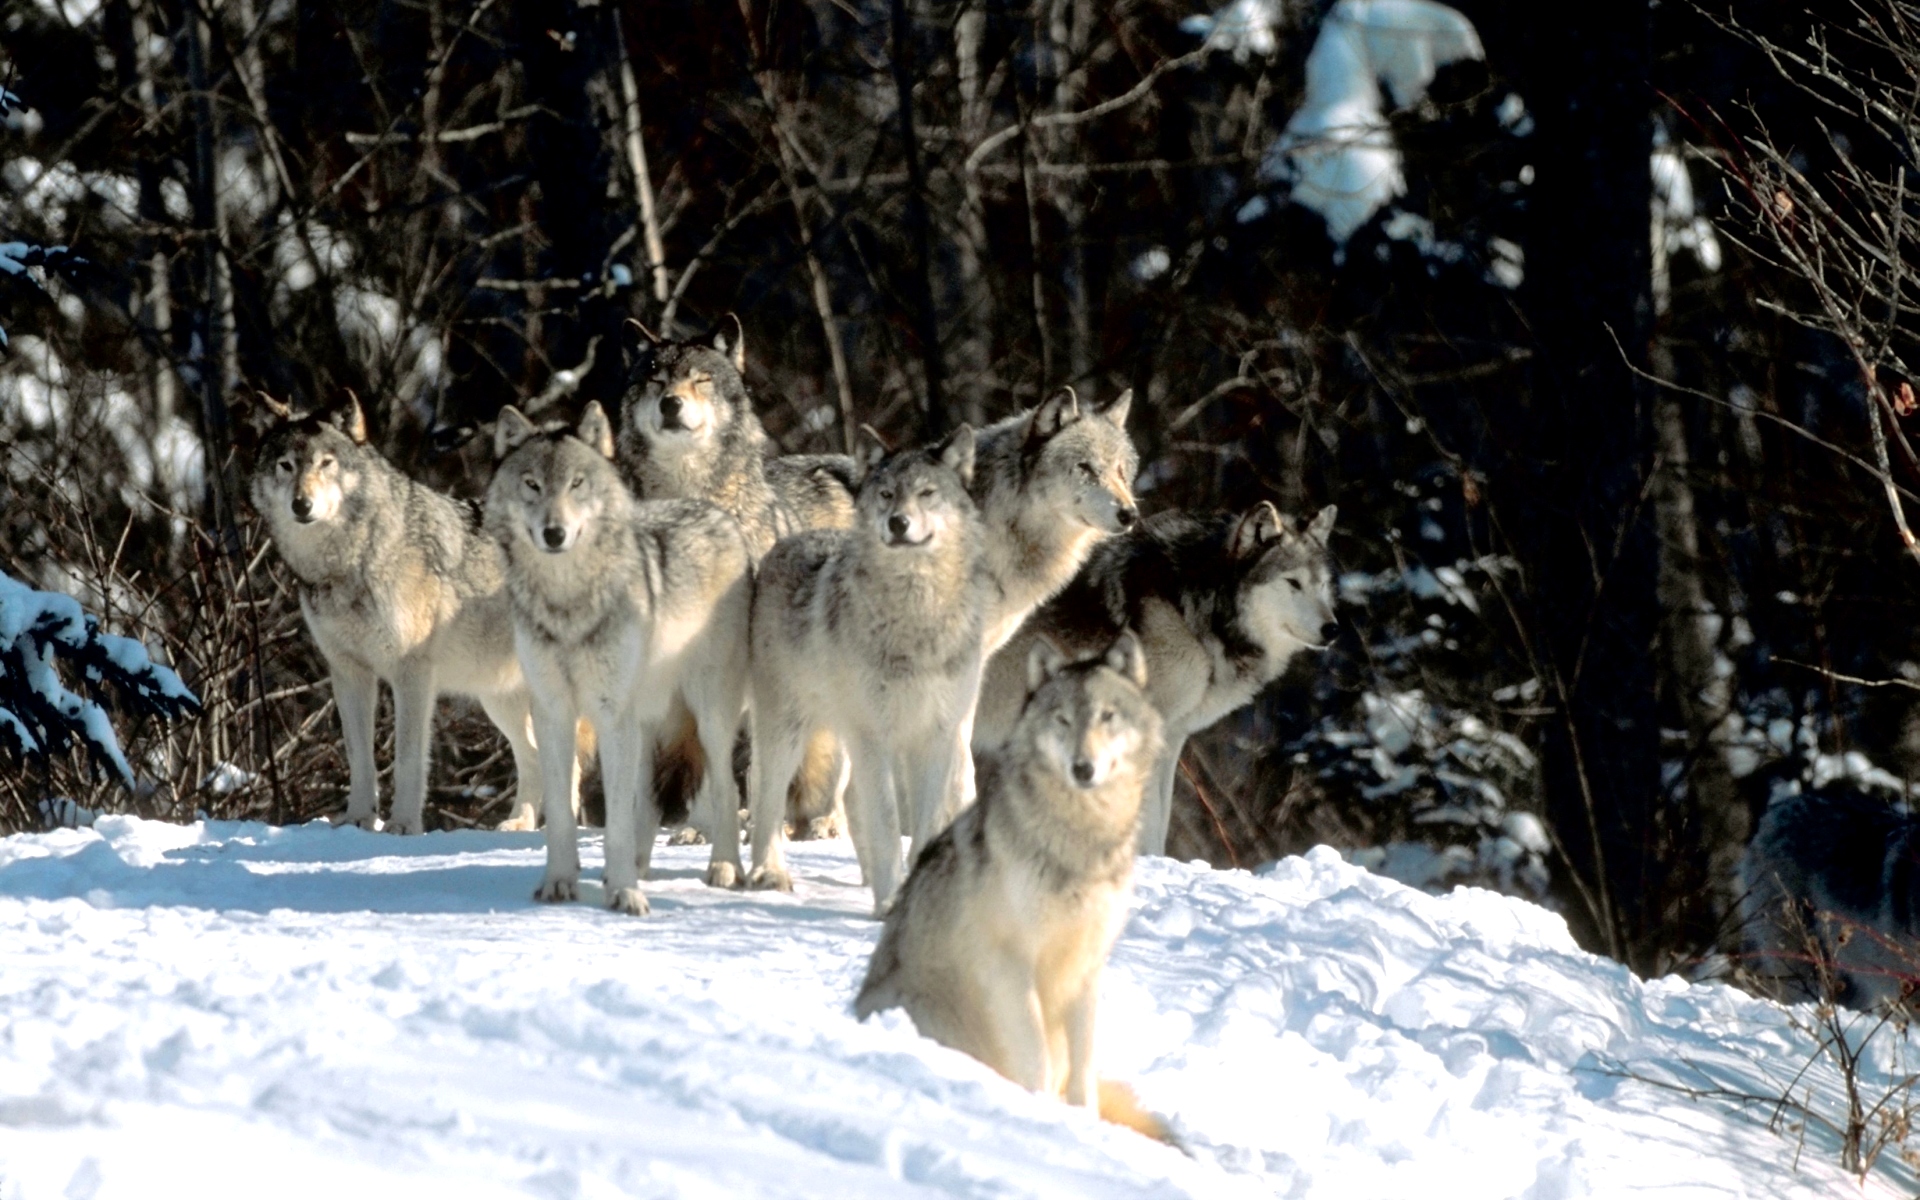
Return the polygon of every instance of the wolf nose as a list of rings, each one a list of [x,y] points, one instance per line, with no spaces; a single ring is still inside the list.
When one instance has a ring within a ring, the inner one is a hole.
[[[1090,784],[1094,777],[1094,766],[1092,762],[1083,758],[1078,758],[1073,761],[1071,768],[1072,776],[1077,783],[1084,786]]]
[[[291,500],[290,508],[295,517],[303,521],[307,520],[312,516],[313,506],[311,499],[303,496],[297,496]]]
[[[1322,643],[1333,641],[1338,635],[1340,628],[1337,622],[1330,621],[1323,624],[1320,631]]]
[[[1132,506],[1126,506],[1119,509],[1116,514],[1117,521],[1122,529],[1130,528],[1138,519],[1138,509]]]
[[[888,518],[887,527],[892,537],[903,538],[908,534],[910,527],[910,522],[904,515],[894,514]]]
[[[564,528],[557,526],[546,526],[542,532],[543,539],[548,548],[557,549],[562,547],[566,539],[566,532]]]
[[[660,402],[660,410],[663,422],[673,422],[677,420],[682,408],[682,401],[678,396],[668,395],[662,398]]]

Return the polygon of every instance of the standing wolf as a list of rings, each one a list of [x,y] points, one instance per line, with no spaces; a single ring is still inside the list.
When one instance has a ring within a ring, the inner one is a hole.
[[[1019,1084],[1116,1117],[1115,1089],[1101,1087],[1095,1068],[1094,1038],[1100,974],[1127,916],[1142,798],[1161,748],[1161,719],[1144,691],[1149,670],[1136,638],[1125,632],[1098,658],[1071,664],[1042,638],[1026,652],[1027,697],[1004,747],[981,764],[980,797],[919,858],[887,920],[854,1006],[859,1018],[890,1007],[904,1007],[921,1034],[972,1055]]]
[[[762,559],[752,613],[752,755],[749,769],[753,851],[752,886],[791,889],[782,849],[782,800],[809,736],[822,728],[836,736],[851,760],[853,785],[847,796],[849,826],[864,875],[882,912],[900,883],[900,799],[911,819],[915,852],[938,830],[934,823],[966,751],[965,730],[982,668],[982,615],[989,584],[982,571],[979,518],[965,489],[974,468],[974,432],[964,424],[942,447],[891,454],[871,452],[857,496],[858,520],[850,531],[815,531],[782,540]]]
[[[645,341],[636,350],[620,412],[618,462],[641,499],[705,499],[726,511],[739,522],[756,562],[783,536],[809,529],[852,526],[852,460],[841,456],[813,455],[765,460],[770,444],[754,410],[745,383],[745,341],[739,322],[729,314],[709,341],[666,341],[635,323]],[[831,828],[844,775],[832,739],[820,738],[810,744],[790,797],[789,812],[800,828],[823,833]],[[662,783],[670,794],[684,791],[705,768],[683,715],[676,715],[662,751]],[[711,826],[711,815],[696,807],[689,815],[689,830]]]
[[[1164,854],[1179,756],[1187,738],[1250,702],[1303,649],[1323,649],[1335,634],[1331,568],[1326,547],[1337,509],[1328,505],[1303,528],[1291,527],[1270,503],[1263,502],[1241,515],[1218,513],[1200,520],[1177,512],[1156,514],[1131,532],[1097,547],[1085,569],[1059,596],[1035,613],[986,672],[972,739],[976,752],[993,749],[1011,733],[1024,693],[1019,666],[1033,641],[1048,638],[1071,654],[1089,653],[1124,629],[1134,629],[1141,639],[1150,674],[1148,694],[1164,722],[1164,743],[1147,795],[1140,833],[1142,853]]]
[[[736,521],[703,501],[636,502],[615,469],[613,431],[598,403],[592,402],[575,428],[537,428],[512,406],[503,409],[494,432],[498,466],[486,500],[486,528],[505,546],[514,644],[525,672],[551,789],[571,758],[576,721],[584,716],[597,730],[606,798],[605,882],[608,907],[642,915],[649,907],[638,886],[648,867],[659,820],[651,789],[653,747],[663,721],[678,706],[693,716],[701,746],[711,761],[726,762],[742,719],[752,558]],[[740,875],[738,800],[731,771],[709,771],[703,784],[717,826],[707,883],[733,887]],[[573,900],[580,867],[572,809],[550,801],[545,810],[547,865],[537,900]]]
[[[364,415],[356,399],[329,410],[297,417],[287,406],[267,401],[278,420],[262,441],[251,480],[251,496],[282,558],[299,581],[301,614],[329,669],[350,767],[349,800],[342,822],[373,828],[378,809],[375,728],[379,683],[384,680],[393,691],[395,720],[394,796],[388,832],[419,833],[422,826],[435,698],[443,692],[474,696],[508,740],[516,766],[518,802],[539,805],[543,776],[530,727],[528,694],[512,645],[512,625],[501,550],[479,528],[476,509],[406,478],[369,445]],[[557,794],[572,803],[571,758],[563,758]]]
[[[1756,974],[1778,978],[1795,998],[1819,995],[1814,956],[1825,956],[1835,969],[1838,1001],[1859,1008],[1902,997],[1904,985],[1920,983],[1920,819],[1880,799],[1831,786],[1808,794],[1781,795],[1770,803],[1742,861],[1742,917],[1750,965]]]

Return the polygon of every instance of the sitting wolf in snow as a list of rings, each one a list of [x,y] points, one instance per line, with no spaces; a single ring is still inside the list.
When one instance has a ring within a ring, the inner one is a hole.
[[[1303,528],[1289,524],[1270,503],[1263,502],[1241,515],[1218,513],[1201,519],[1178,512],[1156,514],[1126,534],[1096,547],[1085,569],[1059,596],[1037,611],[987,669],[972,737],[976,753],[994,749],[1010,734],[1025,693],[1019,665],[1035,640],[1047,638],[1071,654],[1088,654],[1128,628],[1139,635],[1149,669],[1148,694],[1164,721],[1164,747],[1154,767],[1139,832],[1142,853],[1164,854],[1178,760],[1186,739],[1248,703],[1303,649],[1323,649],[1336,632],[1327,541],[1337,510],[1328,505]]]
[[[761,561],[752,612],[752,754],[749,770],[753,852],[752,886],[791,889],[783,854],[782,801],[808,738],[822,728],[836,736],[851,760],[853,783],[847,797],[849,830],[878,911],[884,911],[901,878],[900,832],[902,792],[917,851],[938,831],[934,822],[966,752],[965,722],[977,693],[982,662],[982,621],[989,584],[982,569],[980,521],[965,488],[974,468],[974,432],[964,424],[943,446],[889,455],[877,448],[865,457],[855,527],[848,531],[814,531],[781,540]]]
[[[486,497],[485,526],[505,546],[514,643],[532,695],[534,718],[552,789],[572,759],[575,722],[584,716],[597,730],[606,800],[605,881],[608,907],[643,915],[649,907],[637,884],[647,870],[660,819],[651,788],[653,750],[665,719],[676,709],[692,714],[700,744],[711,761],[727,761],[741,722],[747,669],[747,624],[751,595],[751,556],[737,521],[705,501],[635,501],[615,469],[613,431],[598,403],[589,402],[577,426],[539,429],[510,405],[496,423],[495,447],[501,461]],[[580,868],[573,811],[550,792],[545,812],[547,867],[537,900],[573,900]],[[717,826],[707,883],[733,887],[740,876],[738,798],[731,771],[709,771],[703,783]]]
[[[392,688],[395,714],[394,795],[388,832],[415,833],[422,831],[432,717],[439,693],[473,695],[510,743],[516,769],[518,802],[538,806],[544,777],[531,732],[529,698],[514,649],[503,553],[479,527],[477,510],[405,477],[368,444],[366,420],[356,399],[327,411],[297,416],[287,405],[264,401],[277,420],[258,450],[249,490],[283,560],[298,580],[302,615],[328,666],[351,773],[345,822],[372,829],[378,816],[375,721],[380,680]],[[570,808],[575,784],[570,755],[552,783]]]
[[[1128,914],[1142,798],[1161,750],[1161,720],[1145,691],[1149,669],[1133,634],[1124,632],[1098,658],[1071,664],[1043,638],[1026,651],[1026,699],[1003,747],[980,763],[980,798],[922,853],[888,917],[854,1006],[859,1018],[892,1007],[904,1008],[921,1034],[974,1056],[1015,1082],[1163,1137],[1132,1110],[1127,1093],[1098,1081],[1094,1049],[1099,978]]]

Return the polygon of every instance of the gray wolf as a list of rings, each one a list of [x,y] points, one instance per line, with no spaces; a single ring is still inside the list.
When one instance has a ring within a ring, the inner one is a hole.
[[[485,528],[504,546],[515,648],[527,681],[550,788],[572,755],[575,723],[585,717],[598,732],[606,811],[606,904],[617,911],[643,915],[649,907],[637,884],[646,874],[660,818],[651,787],[653,749],[663,722],[676,710],[692,714],[700,744],[711,761],[725,762],[743,715],[752,558],[737,521],[706,501],[636,501],[614,467],[614,432],[598,402],[589,402],[577,425],[537,428],[513,406],[503,409],[495,428],[495,451],[501,460],[486,497]],[[702,784],[717,827],[706,882],[731,887],[740,877],[738,799],[731,771],[709,771]],[[550,801],[545,810],[547,865],[536,899],[558,902],[575,898],[580,867],[572,809]]]
[[[375,716],[381,680],[392,689],[395,715],[394,798],[387,831],[413,834],[422,831],[432,719],[438,694],[474,696],[507,739],[515,761],[519,809],[532,812],[541,804],[543,776],[530,721],[530,699],[513,646],[504,554],[480,528],[477,510],[409,479],[369,445],[364,416],[355,398],[330,409],[302,416],[270,399],[266,404],[278,419],[261,441],[250,483],[252,503],[266,521],[277,550],[298,581],[302,617],[328,666],[346,747],[350,774],[348,806],[340,821],[372,829],[377,817]],[[575,785],[570,758],[563,758],[555,793],[571,805]]]
[[[753,741],[749,770],[753,855],[750,886],[791,888],[782,852],[781,803],[809,736],[823,729],[836,737],[851,760],[852,786],[847,795],[849,833],[880,912],[891,899],[902,875],[900,848],[901,803],[910,818],[916,851],[938,831],[960,761],[967,757],[965,729],[980,679],[982,619],[989,582],[983,573],[980,520],[966,489],[974,469],[975,433],[965,424],[941,446],[890,454],[875,446],[864,458],[855,527],[845,531],[812,531],[779,541],[761,562],[753,600],[751,697]]]
[[[972,734],[976,752],[992,749],[1010,735],[1024,695],[1020,665],[1034,639],[1047,638],[1070,654],[1085,654],[1107,643],[1123,628],[1139,635],[1150,671],[1149,695],[1164,723],[1164,747],[1148,791],[1139,835],[1142,853],[1164,854],[1177,764],[1186,739],[1251,701],[1303,649],[1323,649],[1337,632],[1333,606],[1333,575],[1326,545],[1337,511],[1328,505],[1302,528],[1264,501],[1241,515],[1222,512],[1199,518],[1176,512],[1157,514],[1094,550],[1084,570],[1058,596],[1037,611],[987,669]]]
[[[1825,957],[1834,971],[1834,1000],[1859,1008],[1900,998],[1920,977],[1920,821],[1879,798],[1833,785],[1810,793],[1778,796],[1769,805],[1742,861],[1742,913],[1749,969],[1780,984],[1793,997],[1818,997],[1820,989],[1816,959]]]
[[[1099,978],[1128,914],[1141,802],[1161,751],[1161,719],[1146,691],[1149,669],[1137,638],[1125,631],[1097,658],[1071,663],[1045,639],[1035,639],[1024,655],[1027,695],[1004,746],[980,765],[979,798],[921,853],[889,916],[853,1008],[860,1019],[893,1006],[905,1009],[921,1034],[972,1055],[1016,1083],[1088,1108],[1103,1108],[1094,1055]]]
[[[629,326],[642,335],[631,356],[628,383],[620,405],[617,461],[636,494],[645,500],[700,499],[715,504],[739,521],[756,562],[782,537],[809,529],[850,527],[853,521],[853,461],[845,456],[809,455],[767,460],[770,443],[753,408],[744,377],[746,358],[744,333],[737,319],[729,313],[709,339],[669,341],[633,321]],[[823,833],[831,829],[844,777],[836,748],[830,740],[818,739],[810,746],[790,797],[789,814],[797,828]],[[662,802],[673,807],[695,785],[706,766],[684,714],[672,722],[660,755]],[[696,806],[689,814],[689,835],[710,831],[711,816]]]

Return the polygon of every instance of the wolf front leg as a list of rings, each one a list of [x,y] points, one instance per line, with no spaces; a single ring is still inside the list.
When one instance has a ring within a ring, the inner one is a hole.
[[[1094,1040],[1097,1008],[1098,972],[1088,979],[1079,995],[1069,998],[1062,1013],[1066,1045],[1065,1077],[1063,1097],[1067,1103],[1099,1111],[1099,1087],[1094,1062]],[[1062,1065],[1056,1062],[1051,1066],[1056,1073]]]
[[[371,829],[377,817],[378,799],[378,775],[374,752],[378,681],[373,672],[359,663],[329,662],[335,703],[340,719],[349,767],[349,796],[346,813],[334,819],[336,824],[351,824]]]
[[[533,734],[530,697],[523,689],[508,693],[484,695],[479,700],[488,717],[507,739],[516,767],[514,810],[496,828],[505,831],[530,831],[537,828],[542,807],[541,799],[543,785],[539,757]]]
[[[883,917],[897,892],[902,879],[900,835],[900,804],[896,791],[894,757],[887,746],[872,738],[842,736],[842,743],[851,759],[853,776],[847,797],[849,831],[865,879],[873,889],[875,915]]]
[[[532,697],[533,724],[538,745],[547,852],[544,877],[533,897],[542,903],[577,900],[580,865],[575,819],[570,792],[574,774],[576,714],[561,695],[543,695],[537,692]]]
[[[1147,855],[1164,855],[1170,822],[1176,773],[1185,738],[1169,731],[1145,790],[1138,836],[1139,853]]]
[[[436,692],[431,668],[423,664],[404,664],[393,681],[395,724],[394,799],[387,831],[399,834],[419,834],[424,829],[424,808]]]
[[[593,714],[594,727],[602,733],[599,744],[606,809],[604,836],[605,861],[603,875],[607,906],[614,911],[645,916],[650,906],[637,884],[640,877],[638,831],[640,787],[651,785],[651,731],[622,713],[602,712]],[[651,832],[657,825],[657,811],[649,823],[648,855],[651,851]],[[652,812],[651,795],[644,801]]]
[[[1004,1076],[1038,1093],[1049,1090],[1047,1035],[1042,1007],[1035,983],[1033,965],[1014,954],[1002,953],[990,956],[985,966],[991,977],[984,981],[985,1015],[997,1058],[990,1064]]]

